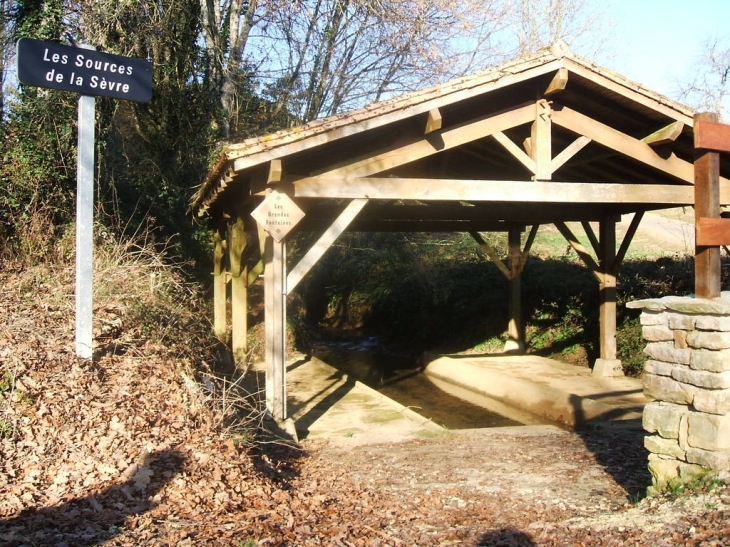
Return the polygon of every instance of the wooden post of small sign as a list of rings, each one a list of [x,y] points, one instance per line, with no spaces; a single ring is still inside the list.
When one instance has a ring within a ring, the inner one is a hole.
[[[95,96],[80,95],[78,110],[77,194],[76,229],[76,308],[75,341],[76,354],[79,358],[92,359],[93,341],[92,323],[93,313],[93,229],[95,138]],[[94,46],[82,45],[82,49],[95,50]]]

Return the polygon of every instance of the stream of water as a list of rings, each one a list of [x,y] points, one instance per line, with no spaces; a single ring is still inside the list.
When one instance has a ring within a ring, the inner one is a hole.
[[[449,429],[461,429],[498,427],[545,423],[529,413],[506,406],[495,400],[432,378],[422,372],[409,356],[390,353],[383,348],[374,337],[348,341],[326,341],[317,346],[314,353],[317,357],[381,393],[438,424]]]

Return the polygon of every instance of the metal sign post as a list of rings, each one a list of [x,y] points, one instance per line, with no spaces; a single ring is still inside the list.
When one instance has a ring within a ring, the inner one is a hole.
[[[77,200],[76,221],[76,308],[75,342],[76,354],[79,358],[91,359],[93,354],[93,238],[95,139],[95,96],[104,96],[141,102],[149,101],[152,96],[152,64],[145,60],[97,52],[93,46],[72,47],[52,42],[23,38],[17,43],[17,59],[19,80],[23,84],[80,93],[78,112]]]
[[[79,99],[78,114],[77,189],[76,230],[76,325],[75,338],[76,356],[85,359],[92,359],[93,341],[92,325],[93,311],[93,225],[95,143],[95,96],[81,95]]]

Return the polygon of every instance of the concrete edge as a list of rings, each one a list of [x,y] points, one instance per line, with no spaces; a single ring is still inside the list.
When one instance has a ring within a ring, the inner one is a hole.
[[[501,373],[465,360],[458,360],[440,356],[427,364],[424,373],[495,399],[512,406],[529,411],[537,416],[571,427],[579,427],[592,422],[620,419],[633,419],[641,416],[637,413],[551,387]]]

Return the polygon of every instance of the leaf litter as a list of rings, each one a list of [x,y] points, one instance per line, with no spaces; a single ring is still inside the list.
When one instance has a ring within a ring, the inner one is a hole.
[[[252,546],[386,546],[507,545],[511,546],[724,545],[730,535],[730,491],[723,480],[692,494],[632,500],[647,485],[645,454],[626,433],[599,434],[591,440],[563,430],[547,437],[511,430],[352,448],[311,440],[296,446],[247,438],[246,442],[226,427],[216,409],[199,395],[208,387],[191,387],[191,378],[204,378],[195,368],[205,364],[190,357],[196,348],[181,352],[179,342],[165,343],[145,337],[130,320],[129,304],[117,299],[95,302],[96,337],[103,348],[93,362],[78,361],[73,352],[73,273],[64,266],[47,275],[6,262],[0,278],[0,544],[15,546],[151,545]]]

